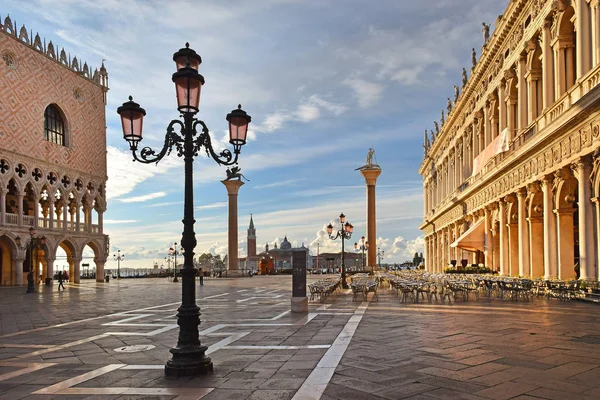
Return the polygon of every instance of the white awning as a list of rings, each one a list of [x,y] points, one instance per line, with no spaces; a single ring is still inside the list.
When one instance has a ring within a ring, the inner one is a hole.
[[[480,251],[484,251],[485,238],[485,234],[484,219],[481,219],[478,221],[455,241],[449,247],[457,247],[461,249],[474,252],[479,250]]]

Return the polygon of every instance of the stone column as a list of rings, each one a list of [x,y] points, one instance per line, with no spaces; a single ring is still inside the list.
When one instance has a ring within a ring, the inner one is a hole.
[[[63,204],[63,227],[62,227],[64,231],[66,231],[68,227],[68,213],[69,215],[68,208],[68,198],[65,197],[62,202]]]
[[[40,226],[39,221],[39,207],[40,209],[39,201],[39,197],[36,192],[33,197],[33,201],[34,221],[34,226],[36,229]]]
[[[506,80],[502,80],[502,81],[498,90],[499,96],[499,134],[507,127],[507,116],[506,93]]]
[[[72,258],[72,262],[73,266],[72,276],[69,276],[69,281],[78,284],[80,283],[80,274],[81,276],[80,269],[81,259],[79,258]]]
[[[508,237],[506,215],[506,203],[502,198],[499,202],[499,269],[499,275],[507,275],[509,271],[508,264]]]
[[[524,276],[530,276],[530,262],[529,235],[526,217],[526,202],[527,192],[523,187],[517,191],[518,211],[518,229],[519,237],[518,241],[519,261],[519,275]]]
[[[239,271],[238,258],[238,195],[239,189],[244,183],[240,180],[230,179],[232,180],[226,180],[220,181],[226,186],[228,197],[228,265],[227,267],[228,271]]]
[[[438,273],[439,257],[439,235],[436,231],[433,236],[433,256],[434,254],[433,261],[433,265],[432,269],[434,273]]]
[[[577,60],[576,59],[577,71],[577,79],[578,79],[585,75],[590,69],[590,57],[592,52],[590,40],[590,29],[589,8],[586,0],[575,0],[576,19],[575,21]]]
[[[381,168],[371,167],[366,167],[360,170],[366,182],[367,208],[366,212],[367,216],[367,239],[370,243],[370,247],[367,251],[367,267],[371,268],[377,265],[377,253],[376,218],[376,195],[375,190],[377,178],[381,173]]]
[[[587,156],[579,159],[577,163],[578,192],[579,246],[581,279],[586,280],[595,279],[597,276],[597,264],[595,255],[594,244],[593,209],[591,199],[591,183],[589,179],[592,169],[591,157]]]
[[[573,279],[574,275],[574,230],[573,215],[576,209],[572,208],[562,208],[560,209],[555,209],[554,212],[557,216],[557,221],[558,227],[557,231],[558,235],[558,278],[563,280],[568,279]]]
[[[106,260],[102,260],[98,258],[94,258],[94,261],[96,265],[96,282],[102,283],[105,282],[104,277],[104,269]]]
[[[543,215],[536,215],[528,217],[530,236],[530,253],[531,276],[536,278],[545,276],[544,265],[544,234]]]
[[[492,255],[492,249],[491,226],[491,211],[487,206],[484,210],[484,262],[485,266],[491,270],[493,266]]]
[[[0,225],[1,225],[5,224],[6,218],[6,194],[8,193],[8,189],[4,188],[0,188]]]
[[[23,204],[24,194],[20,193],[19,192],[17,197],[18,213],[17,219],[18,223],[18,226],[23,226]]]
[[[553,182],[553,175],[549,175],[542,178],[541,184],[543,195],[543,221],[544,227],[543,232],[544,240],[543,244],[544,252],[544,275],[545,279],[553,279],[558,277],[557,250],[557,243],[556,220],[553,210],[554,210],[553,194],[552,190]]]
[[[518,128],[519,132],[514,136],[518,136],[528,125],[527,117],[528,115],[528,110],[527,91],[525,75],[526,69],[526,57],[522,53],[519,59],[517,75],[518,77]]]
[[[80,214],[82,206],[82,204],[78,199],[77,203],[76,220],[75,224],[76,224],[75,228],[76,232],[80,232],[81,230],[81,226],[80,228],[81,223],[81,219]]]
[[[13,264],[15,267],[15,273],[14,277],[15,281],[14,280],[15,285],[21,285],[24,283],[23,278],[24,259],[14,258],[13,259]]]
[[[49,223],[49,229],[54,229],[54,197],[51,195],[49,195],[48,198],[48,203]]]
[[[46,269],[45,284],[47,285],[51,285],[53,284],[54,272],[54,267],[55,259],[47,257],[46,256],[45,262],[46,260]],[[47,249],[45,249],[46,255],[48,255]]]
[[[595,210],[596,230],[596,250],[597,248],[599,252],[600,250],[600,198],[598,197],[591,199],[595,206]],[[600,279],[600,270],[597,275],[596,279]]]
[[[550,21],[545,21],[543,26],[542,37],[542,54],[543,84],[543,108],[544,110],[553,105],[555,92],[554,83],[554,66],[553,51],[551,45],[551,34],[550,30],[552,25]]]
[[[454,257],[457,262],[457,265],[460,265],[461,255],[461,251],[462,250],[455,246],[454,251],[455,256]],[[455,225],[455,241],[460,237],[461,233],[461,228],[462,224],[457,222]]]

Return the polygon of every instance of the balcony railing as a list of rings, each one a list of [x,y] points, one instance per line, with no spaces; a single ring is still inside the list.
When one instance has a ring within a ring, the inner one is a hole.
[[[44,230],[63,230],[63,220],[56,220],[52,221],[52,226],[49,218],[39,217],[37,223],[37,228]],[[9,213],[5,213],[5,218],[4,225],[14,226],[18,226],[18,214]],[[67,231],[86,232],[86,227],[84,223],[79,223],[79,229],[77,229],[77,222],[67,221]],[[22,227],[26,227],[35,226],[35,216],[23,215]],[[99,226],[93,223],[90,227],[90,232],[95,234],[99,233]]]
[[[7,213],[5,215],[5,223],[8,225],[18,225],[18,216],[17,214]]]

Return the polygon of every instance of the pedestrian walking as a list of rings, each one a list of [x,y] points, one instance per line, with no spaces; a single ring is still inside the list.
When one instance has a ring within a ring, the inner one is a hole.
[[[64,271],[58,273],[58,280],[59,284],[58,287],[58,291],[60,291],[62,286],[63,291],[65,288],[63,283],[64,281]]]
[[[199,274],[200,285],[203,285],[204,283],[203,281],[204,277],[204,273],[202,269],[203,268],[199,268],[198,272]]]

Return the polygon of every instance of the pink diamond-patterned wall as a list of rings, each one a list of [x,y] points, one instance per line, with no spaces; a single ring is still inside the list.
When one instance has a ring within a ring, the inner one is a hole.
[[[104,96],[106,88],[71,68],[21,42],[15,37],[0,31],[0,114],[0,149],[47,162],[58,167],[65,167],[97,178],[103,183],[106,179],[106,129]],[[44,140],[44,111],[49,104],[56,104],[63,113],[66,120],[66,147]]]

